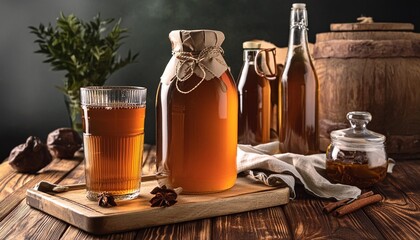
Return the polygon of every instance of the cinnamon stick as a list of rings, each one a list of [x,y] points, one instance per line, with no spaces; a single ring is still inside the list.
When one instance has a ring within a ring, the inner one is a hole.
[[[323,207],[323,212],[325,213],[329,213],[338,208],[339,207],[343,206],[344,205],[349,201],[352,199],[348,198],[347,199],[343,199],[336,202],[332,202],[327,204]]]
[[[350,203],[339,208],[333,212],[333,216],[340,217],[349,213],[353,212],[370,204],[378,202],[382,200],[382,196],[379,194],[375,194],[370,196],[359,199],[356,200]]]
[[[368,197],[374,195],[373,191],[369,191],[364,193],[360,195],[359,195],[357,199],[360,199]]]
[[[343,199],[336,202],[329,203],[324,206],[323,208],[323,212],[325,213],[329,213],[338,208],[347,204],[351,203],[352,201],[352,199],[348,198],[347,199]],[[368,197],[373,195],[374,194],[373,191],[368,191],[370,192],[366,192],[358,196],[357,199],[360,199]]]

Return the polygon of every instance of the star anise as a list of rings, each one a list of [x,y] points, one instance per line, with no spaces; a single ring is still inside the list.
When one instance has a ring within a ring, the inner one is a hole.
[[[102,207],[106,207],[117,206],[117,205],[114,198],[111,193],[106,192],[104,192],[98,195],[98,205]]]
[[[151,203],[151,207],[168,207],[174,205],[176,202],[177,194],[173,189],[169,189],[164,185],[161,187],[155,187],[150,193],[155,195],[149,202]]]

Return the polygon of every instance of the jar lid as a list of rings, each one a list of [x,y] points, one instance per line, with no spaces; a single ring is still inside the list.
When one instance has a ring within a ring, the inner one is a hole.
[[[253,41],[245,41],[247,42],[243,42],[243,48],[246,49],[260,49],[261,47],[261,43],[260,43]]]
[[[171,42],[172,46],[172,51],[177,52],[181,51],[188,52],[198,52],[203,50],[209,47],[220,47],[225,39],[223,32],[215,30],[200,29],[198,30],[174,30],[169,33],[169,38]]]
[[[372,115],[368,112],[354,111],[348,113],[346,117],[349,121],[351,125],[351,128],[344,129],[338,130],[331,132],[331,138],[333,142],[340,142],[348,144],[363,145],[372,145],[383,144],[385,140],[385,136],[381,134],[371,131],[366,128],[366,126],[372,119]]]
[[[223,57],[224,52],[221,46],[225,38],[222,32],[214,30],[175,30],[170,32],[169,36],[172,46],[172,57],[168,63],[161,77],[161,83],[168,85],[175,80],[178,87],[178,81],[183,82],[190,78],[193,74],[202,79],[199,83],[194,85],[194,89],[204,80],[210,80],[214,78],[220,78],[229,68]],[[178,92],[185,94],[189,91],[183,91],[177,87]]]
[[[292,3],[292,8],[295,9],[305,9],[306,8],[306,4],[304,3],[294,3],[293,5]]]

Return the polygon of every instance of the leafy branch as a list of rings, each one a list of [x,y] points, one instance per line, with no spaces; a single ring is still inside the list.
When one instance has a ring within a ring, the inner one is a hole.
[[[36,35],[37,39],[33,41],[39,45],[39,50],[34,52],[46,55],[45,63],[49,63],[54,71],[66,71],[64,88],[60,88],[65,94],[70,95],[78,94],[80,87],[95,85],[99,86],[104,84],[111,74],[134,61],[138,57],[138,53],[132,55],[131,50],[124,59],[116,53],[121,46],[123,39],[127,37],[127,29],[120,27],[121,20],[117,21],[110,31],[106,33],[108,25],[112,23],[115,19],[100,20],[100,13],[94,17],[92,21],[84,22],[72,14],[66,16],[60,12],[60,16],[57,20],[55,28],[50,22],[47,27],[41,23],[38,27],[29,26],[30,32]]]

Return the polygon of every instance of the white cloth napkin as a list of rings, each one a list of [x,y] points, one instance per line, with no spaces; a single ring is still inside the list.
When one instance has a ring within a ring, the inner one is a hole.
[[[324,198],[334,198],[338,200],[349,198],[355,198],[360,195],[361,190],[354,186],[339,184],[331,184],[325,177],[325,154],[303,155],[289,153],[281,154],[277,154],[279,147],[279,142],[273,142],[255,146],[238,144],[237,153],[237,169],[238,173],[243,172],[249,177],[262,182],[267,185],[274,186],[288,186],[291,191],[291,198],[295,198],[295,193],[294,188],[296,180],[304,185],[305,189],[316,196]],[[388,170],[392,172],[393,163]]]

